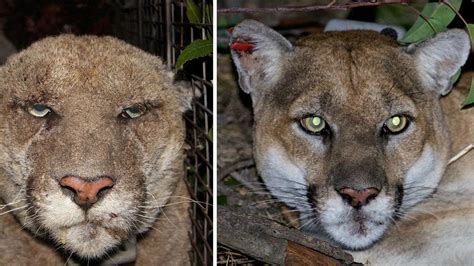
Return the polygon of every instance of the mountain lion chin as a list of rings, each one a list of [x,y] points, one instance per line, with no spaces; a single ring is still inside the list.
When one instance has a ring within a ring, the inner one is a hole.
[[[324,225],[325,229],[334,240],[347,249],[352,250],[363,250],[369,248],[380,239],[381,239],[384,233],[388,228],[388,224],[381,222],[373,221],[369,219],[359,219],[357,215],[354,216],[347,219],[351,219],[343,223],[335,224],[331,224]]]
[[[369,248],[375,243],[382,238],[385,232],[390,226],[393,214],[393,209],[390,205],[391,199],[386,196],[380,196],[380,198],[373,201],[369,204],[359,208],[354,208],[338,199],[331,199],[327,201],[325,210],[320,213],[320,220],[324,229],[334,241],[349,250],[363,250]]]
[[[60,230],[57,234],[53,234],[53,238],[56,238],[66,250],[83,258],[101,258],[110,250],[120,245],[127,239],[128,235],[126,231],[107,229],[100,225],[93,223],[85,223],[64,230]]]

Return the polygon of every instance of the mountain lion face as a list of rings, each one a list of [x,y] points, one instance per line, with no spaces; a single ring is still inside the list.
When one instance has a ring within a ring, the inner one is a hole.
[[[182,173],[182,148],[184,137],[182,115],[189,103],[189,98],[183,89],[173,84],[171,74],[167,72],[159,59],[114,38],[64,36],[44,39],[10,59],[0,70],[0,199],[9,204],[19,222],[36,235],[42,235],[65,250],[68,254],[73,253],[82,258],[99,258],[115,247],[127,240],[129,236],[147,231],[156,219],[161,207],[166,204]]]
[[[233,29],[231,40],[232,55],[238,71],[240,86],[252,96],[255,119],[255,157],[259,172],[272,194],[278,199],[299,211],[303,229],[321,231],[347,249],[365,249],[381,238],[394,220],[405,215],[410,209],[434,191],[444,172],[450,144],[439,97],[448,93],[451,88],[451,78],[467,59],[470,44],[467,34],[460,30],[451,30],[419,44],[401,48],[393,39],[375,32],[359,31],[326,33],[307,37],[293,45],[276,32],[255,21],[244,21]]]

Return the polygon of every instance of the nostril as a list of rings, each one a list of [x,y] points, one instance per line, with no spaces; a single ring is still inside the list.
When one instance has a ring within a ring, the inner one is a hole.
[[[346,194],[340,193],[341,198],[342,196],[343,201],[349,204],[351,204],[352,200],[352,197]]]
[[[351,206],[357,209],[358,209],[367,204],[371,201],[376,198],[380,191],[376,188],[370,187],[372,188],[368,188],[361,190],[356,190],[352,188],[346,187],[343,188],[337,191],[344,201],[348,202]]]
[[[63,192],[72,197],[74,197],[76,195],[76,191],[71,187],[64,185],[60,183],[61,187],[63,191]]]
[[[373,195],[369,195],[366,200],[366,204],[367,204],[374,199],[375,199],[378,194],[371,194]]]
[[[371,187],[371,188],[364,189],[362,192],[364,195],[366,199],[365,200],[366,203],[364,204],[368,204],[371,201],[375,199],[378,195],[380,191],[379,190],[379,189]]]
[[[112,190],[113,184],[109,186],[105,186],[100,189],[97,193],[97,198],[99,198],[97,199],[102,198],[102,196],[106,194],[111,188]]]
[[[101,177],[97,179],[92,180],[84,179],[79,177],[73,176],[67,176],[60,179],[60,184],[65,192],[73,197],[76,204],[82,206],[86,205],[90,205],[94,203],[101,197],[110,189],[114,186],[114,180],[109,177]]]

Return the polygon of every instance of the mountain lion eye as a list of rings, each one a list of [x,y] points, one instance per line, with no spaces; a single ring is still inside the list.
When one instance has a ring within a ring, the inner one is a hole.
[[[408,125],[408,120],[406,116],[400,115],[395,115],[387,120],[384,125],[384,130],[386,133],[397,134],[402,132]]]
[[[121,112],[122,117],[133,119],[137,118],[145,114],[146,110],[146,107],[142,105],[134,105],[134,106],[127,108],[123,109],[122,114]]]
[[[326,128],[326,124],[325,120],[318,116],[308,116],[310,117],[302,118],[300,121],[301,126],[307,131],[312,134],[319,134]]]
[[[35,117],[42,118],[48,115],[52,111],[47,105],[39,103],[36,103],[28,107],[28,112]]]

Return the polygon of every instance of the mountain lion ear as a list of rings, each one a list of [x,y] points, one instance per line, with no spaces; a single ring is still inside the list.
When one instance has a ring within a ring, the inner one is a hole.
[[[470,41],[469,36],[465,31],[458,29],[454,29],[438,34],[434,37],[420,43],[408,45],[407,52],[415,54],[416,66],[421,76],[422,81],[427,88],[432,88],[444,96],[449,93],[452,88],[452,83],[451,79],[466,61],[470,52]]]
[[[239,84],[244,92],[252,94],[257,90],[267,88],[273,86],[281,75],[282,67],[285,54],[290,53],[293,49],[292,44],[281,35],[272,29],[259,22],[252,20],[245,20],[228,31],[231,32],[230,46],[232,57],[237,69],[239,76]]]

